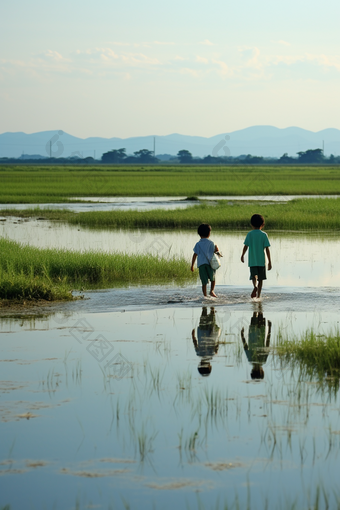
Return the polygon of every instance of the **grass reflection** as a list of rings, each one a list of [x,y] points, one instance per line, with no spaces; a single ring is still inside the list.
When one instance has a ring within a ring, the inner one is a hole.
[[[300,380],[311,380],[315,378],[324,386],[328,387],[331,392],[337,393],[339,389],[340,373],[340,334],[338,330],[335,334],[319,335],[312,331],[308,331],[300,338],[289,339],[280,334],[275,347],[275,352],[279,357],[282,369],[288,366],[293,370],[298,369]]]

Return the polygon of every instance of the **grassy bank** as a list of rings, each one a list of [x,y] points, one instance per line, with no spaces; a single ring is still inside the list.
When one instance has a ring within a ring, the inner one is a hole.
[[[196,228],[201,223],[210,223],[214,228],[233,229],[249,229],[250,217],[255,213],[261,213],[265,218],[267,230],[289,230],[340,229],[340,199],[308,199],[304,200],[297,200],[282,204],[251,203],[247,204],[241,202],[227,203],[221,201],[214,206],[202,204],[182,210],[174,210],[170,211],[156,210],[143,212],[131,211],[93,212],[79,213],[68,218],[69,223],[90,227],[133,228]]]
[[[227,195],[324,194],[340,194],[340,174],[339,167],[309,167],[261,166],[251,167],[247,166],[223,167],[196,166],[188,167],[121,167],[117,166],[107,167],[36,167],[35,166],[0,166],[1,187],[0,192],[0,203],[25,203],[62,202],[74,197],[99,196],[192,196]]]
[[[334,379],[339,385],[340,371],[340,333],[336,331],[336,334],[326,336],[322,335],[317,335],[313,332],[308,332],[300,339],[296,339],[290,340],[280,337],[274,350],[279,356],[282,362],[300,370],[302,378],[308,378],[317,377],[321,382],[328,378]]]
[[[150,255],[139,255],[131,256],[119,253],[110,254],[93,252],[79,253],[71,251],[33,248],[0,238],[0,299],[43,299],[47,300],[72,299],[71,290],[76,289],[104,288],[118,286],[126,284],[146,284],[178,282],[188,280],[195,281],[196,277],[190,272],[188,262],[183,259],[173,258],[168,260]]]
[[[284,203],[248,202],[234,201],[230,202],[222,201],[218,202],[214,205],[200,204],[189,208],[168,211],[162,210],[142,211],[105,211],[77,213],[66,211],[59,211],[36,209],[29,211],[25,210],[21,211],[12,210],[2,211],[0,215],[11,215],[25,217],[42,217],[53,220],[60,220],[75,225],[94,228],[121,228],[140,229],[165,228],[169,229],[180,228],[196,228],[201,223],[210,223],[213,228],[221,228],[229,230],[236,230],[249,229],[250,216],[255,213],[261,213],[265,217],[267,230],[335,230],[340,229],[340,199],[299,199]]]

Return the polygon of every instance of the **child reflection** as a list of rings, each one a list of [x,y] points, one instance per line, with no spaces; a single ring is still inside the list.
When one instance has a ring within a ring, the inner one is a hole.
[[[220,327],[216,324],[215,311],[214,307],[210,307],[210,313],[208,314],[207,307],[203,307],[200,319],[199,325],[197,328],[197,339],[195,333],[195,329],[192,330],[192,338],[197,356],[202,357],[197,371],[203,376],[209,376],[212,369],[210,362],[212,358],[218,351],[218,342],[221,332]]]
[[[253,364],[251,375],[251,379],[264,379],[264,372],[262,365],[266,363],[269,353],[269,349],[272,323],[268,319],[268,325],[267,336],[266,333],[266,320],[263,316],[263,312],[254,312],[249,326],[248,335],[248,344],[245,338],[243,327],[241,331],[241,337],[246,355],[247,355],[248,361]]]

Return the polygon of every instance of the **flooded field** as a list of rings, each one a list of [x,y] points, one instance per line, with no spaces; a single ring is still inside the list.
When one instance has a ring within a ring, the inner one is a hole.
[[[245,232],[213,231],[212,238],[224,253],[223,265],[217,276],[217,299],[203,299],[199,284],[185,287],[165,286],[133,287],[83,293],[84,299],[25,311],[1,309],[0,318],[0,508],[65,509],[99,508],[108,509],[169,509],[175,507],[189,509],[280,509],[339,508],[340,490],[338,485],[340,434],[340,403],[337,380],[326,378],[321,382],[280,361],[273,349],[279,336],[296,337],[311,329],[321,336],[339,329],[340,278],[338,233],[300,234],[268,232],[272,247],[273,270],[268,272],[261,301],[251,300],[247,266],[239,262]],[[185,255],[190,263],[196,232],[136,231],[96,231],[43,221],[8,218],[0,223],[0,235],[40,247],[64,247],[70,249],[115,251]],[[261,343],[260,357],[254,355],[253,343]]]
[[[338,326],[339,293],[292,292],[268,293],[262,303],[251,303],[244,289],[222,289],[223,297],[214,302],[197,297],[194,289],[119,290],[87,294],[85,300],[57,307],[54,312],[40,316],[4,316],[0,322],[1,380],[0,384],[1,458],[0,464],[1,502],[12,508],[174,508],[221,508],[238,503],[240,508],[292,508],[310,508],[315,502],[319,487],[321,502],[325,493],[332,509],[339,494],[338,483],[340,428],[339,397],[338,390],[301,377],[288,366],[282,366],[270,350],[279,331],[298,334],[311,326],[320,334]],[[245,343],[250,342],[255,329],[261,331],[266,346],[261,361],[263,379],[252,379],[254,364]]]
[[[0,236],[23,243],[27,243],[40,248],[65,248],[69,250],[83,251],[94,250],[110,252],[118,251],[130,254],[141,253],[150,253],[165,256],[182,255],[187,258],[189,268],[193,247],[199,238],[195,230],[187,231],[173,230],[127,231],[106,229],[96,230],[54,222],[13,218],[4,218],[0,217]],[[340,232],[307,233],[309,232],[268,232],[271,245],[273,268],[267,275],[268,280],[264,286],[340,287],[340,266],[337,262],[340,258]],[[249,277],[247,265],[239,262],[246,233],[217,230],[213,230],[211,237],[223,253],[222,265],[217,274],[217,285],[245,285]]]
[[[62,203],[17,203],[1,204],[0,209],[32,209],[38,207],[42,209],[56,209],[54,210],[66,209],[74,212],[128,210],[135,210],[144,211],[158,209],[170,210],[175,209],[182,209],[196,205],[200,202],[204,201],[206,202],[220,200],[249,202],[250,201],[277,202],[287,202],[294,199],[305,198],[338,198],[338,195],[265,195],[261,196],[210,196],[198,197],[194,200],[184,196],[176,197],[78,197],[70,198],[70,201]]]

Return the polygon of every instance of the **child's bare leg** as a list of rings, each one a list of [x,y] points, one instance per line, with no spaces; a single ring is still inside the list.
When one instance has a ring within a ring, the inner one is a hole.
[[[207,295],[207,285],[202,285],[202,291],[204,296],[206,297]]]
[[[252,277],[252,282],[254,287],[252,292],[251,294],[251,298],[255,298],[257,294],[257,278],[256,275],[253,279]]]
[[[215,297],[217,297],[214,291],[215,285],[215,281],[211,281],[211,285],[210,296]]]
[[[260,298],[262,287],[263,282],[264,281],[260,280],[258,282],[257,297]]]

